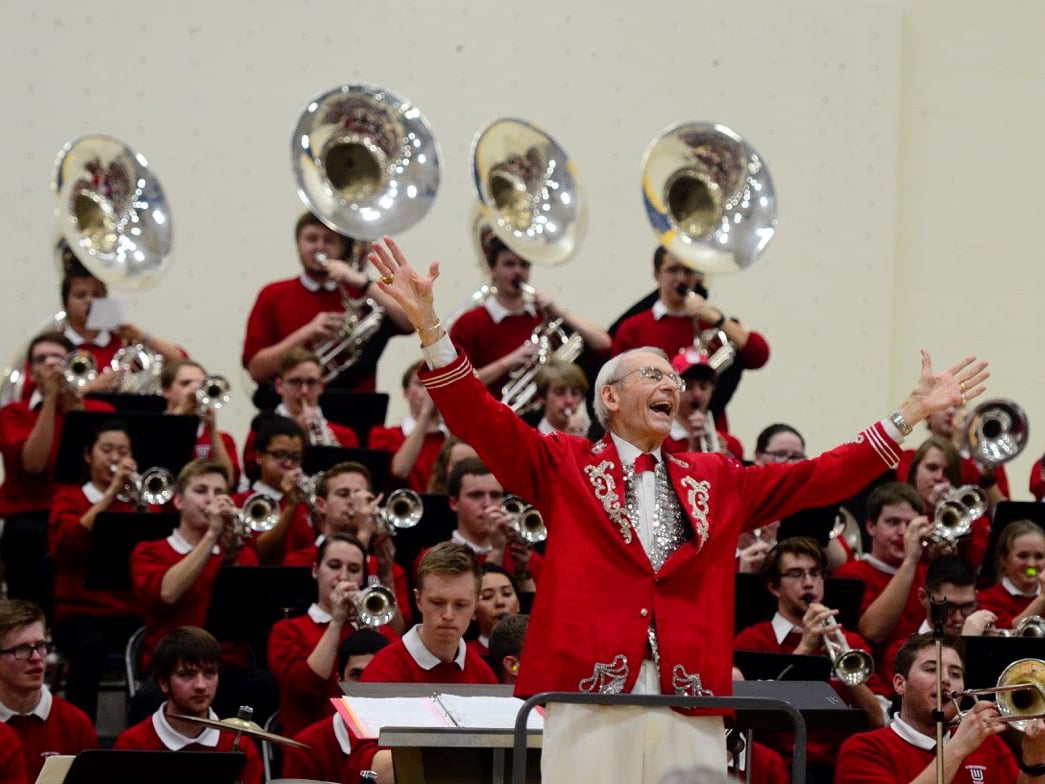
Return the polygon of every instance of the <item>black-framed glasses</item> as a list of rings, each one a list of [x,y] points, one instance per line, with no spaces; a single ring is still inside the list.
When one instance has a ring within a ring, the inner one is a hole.
[[[948,601],[944,598],[934,598],[934,601],[943,601],[946,614],[958,613],[964,616],[968,616],[975,612],[979,609],[978,601],[973,601],[961,604],[958,604]]]
[[[296,464],[300,464],[303,459],[303,452],[290,452],[283,450],[268,450],[265,453],[279,462],[290,462]]]
[[[40,654],[41,657],[45,657],[54,650],[54,645],[52,641],[47,640],[31,644],[27,643],[0,650],[0,655],[11,655],[17,660],[22,661],[26,661],[30,659],[34,652]]]
[[[632,374],[637,373],[647,380],[655,383],[659,383],[666,377],[670,379],[676,386],[680,392],[685,390],[686,386],[686,382],[676,372],[666,372],[657,367],[647,366],[648,367],[636,368],[608,383],[613,384],[619,383]]]
[[[787,450],[775,450],[760,453],[769,458],[774,462],[779,463],[798,462],[806,459],[806,454],[802,452],[795,452]]]
[[[823,578],[823,573],[821,569],[817,568],[809,569],[793,568],[781,572],[779,576],[783,579],[798,580],[804,579],[806,575],[815,580]]]

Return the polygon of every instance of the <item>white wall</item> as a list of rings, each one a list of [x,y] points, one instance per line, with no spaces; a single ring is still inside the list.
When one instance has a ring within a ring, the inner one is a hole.
[[[1031,193],[1029,122],[1012,145],[1013,130],[1040,102],[1018,115],[1024,87],[1041,91],[1029,56],[1011,87],[1008,80],[1021,56],[997,21],[989,38],[970,36],[978,20],[951,13],[952,2],[897,3],[752,1],[731,3],[533,2],[521,5],[467,3],[254,2],[76,5],[49,0],[9,8],[0,40],[0,65],[7,76],[4,167],[0,203],[7,230],[3,352],[15,352],[57,304],[57,276],[51,261],[51,161],[62,144],[79,133],[104,132],[124,138],[147,156],[166,188],[174,218],[176,251],[169,274],[157,289],[130,298],[135,321],[186,346],[211,369],[230,375],[239,397],[225,424],[240,438],[250,416],[246,375],[238,369],[244,321],[260,285],[295,273],[291,228],[300,208],[290,173],[288,133],[310,96],[343,82],[370,81],[409,97],[426,113],[442,145],[445,180],[430,217],[402,237],[406,250],[419,260],[438,256],[445,272],[437,294],[446,313],[479,282],[466,225],[471,203],[468,150],[474,132],[499,115],[521,116],[546,127],[574,156],[590,198],[590,235],[578,258],[560,269],[536,271],[536,284],[557,291],[563,304],[606,324],[650,286],[653,240],[641,209],[637,167],[646,144],[664,125],[685,119],[722,121],[749,139],[769,164],[780,202],[780,230],[763,261],[745,274],[713,281],[713,299],[768,336],[774,353],[766,369],[747,375],[730,411],[734,428],[749,448],[763,425],[785,419],[806,433],[813,450],[825,449],[890,410],[917,371],[916,346],[924,344],[946,358],[971,348],[989,353],[999,366],[1000,390],[1026,399],[1026,380],[1008,361],[1017,354],[1014,339],[987,342],[1039,282],[982,286],[970,297],[968,282],[986,282],[984,255],[994,267],[1033,254],[1021,193]],[[399,371],[418,354],[413,338],[395,340],[380,368],[379,384],[395,396]],[[955,113],[971,81],[985,103]],[[962,67],[944,73],[936,66],[959,44]],[[1013,22],[1028,47],[1036,10]],[[942,319],[926,314],[926,297],[960,316]],[[956,249],[955,222],[970,244]],[[1013,334],[1029,340],[1035,334],[1029,323]]]

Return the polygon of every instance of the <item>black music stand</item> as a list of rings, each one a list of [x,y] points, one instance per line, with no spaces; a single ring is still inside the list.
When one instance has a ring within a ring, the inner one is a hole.
[[[95,392],[87,394],[86,398],[107,403],[120,413],[133,412],[161,414],[166,410],[167,401],[162,395],[109,392]]]
[[[131,591],[130,557],[135,546],[141,542],[166,538],[178,524],[179,514],[173,513],[102,512],[97,515],[90,537],[85,584],[89,590]]]
[[[449,539],[457,524],[456,514],[450,509],[447,496],[439,494],[421,494],[424,512],[420,523],[412,528],[398,530],[394,540],[396,551],[396,560],[406,570],[409,575],[413,574],[415,560],[422,550]]]
[[[1045,643],[1040,638],[1018,637],[1005,638],[992,636],[982,637],[966,637],[962,638],[965,645],[965,688],[990,688],[995,686],[1002,671],[1015,660],[1026,658],[1041,659]]]
[[[246,642],[250,644],[262,669],[266,663],[268,637],[272,626],[281,619],[302,614],[316,599],[316,583],[308,567],[293,567],[273,566],[247,567],[225,566],[218,571],[212,592],[205,627],[220,641]]]
[[[1037,502],[1015,501],[1004,501],[997,504],[991,527],[988,542],[978,580],[979,585],[984,586],[993,584],[997,577],[996,572],[995,555],[998,538],[1003,530],[1008,524],[1017,520],[1031,520],[1045,530],[1045,504]]]
[[[308,446],[305,451],[302,467],[303,472],[309,476],[324,471],[341,462],[352,461],[360,463],[367,467],[371,473],[372,485],[376,493],[387,493],[396,488],[402,486],[402,482],[391,475],[391,453],[381,450],[376,450],[335,446]]]
[[[375,427],[384,425],[390,396],[386,393],[349,391],[336,389],[327,389],[320,397],[319,404],[325,416],[335,423],[350,427],[357,433],[361,444],[367,444],[370,430]]]
[[[193,459],[199,421],[197,417],[133,412],[110,412],[72,411],[66,417],[59,446],[53,477],[56,482],[78,484],[83,483],[85,473],[84,448],[94,430],[106,422],[115,420],[124,422],[129,429],[134,457],[141,470],[157,466],[166,468],[176,475],[186,463]]]
[[[812,507],[801,510],[781,520],[777,535],[778,542],[791,537],[806,537],[814,539],[823,547],[827,546],[829,539],[829,534],[834,524],[838,513],[839,503],[830,506],[820,507]]]
[[[190,781],[194,784],[232,784],[238,780],[246,762],[246,754],[241,751],[218,752],[178,751],[108,750],[94,749],[80,752],[73,761],[64,780],[64,784],[95,784],[106,781],[147,781],[151,784],[183,784]]]
[[[827,682],[830,678],[832,668],[830,660],[827,656],[794,654],[739,650],[734,650],[734,665],[744,674],[745,682],[768,681],[808,681]],[[766,696],[759,694],[755,696]]]

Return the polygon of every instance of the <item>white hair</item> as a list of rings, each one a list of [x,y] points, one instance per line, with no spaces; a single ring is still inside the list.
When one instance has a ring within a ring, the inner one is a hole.
[[[593,407],[596,418],[603,429],[608,429],[609,412],[601,399],[601,391],[604,386],[608,386],[620,379],[619,373],[622,362],[625,358],[638,353],[652,353],[670,361],[666,352],[659,348],[650,346],[645,346],[626,351],[613,357],[602,366],[597,375],[594,386]]]

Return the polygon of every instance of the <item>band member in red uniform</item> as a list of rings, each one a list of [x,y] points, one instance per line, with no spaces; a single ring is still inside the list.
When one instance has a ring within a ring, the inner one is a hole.
[[[481,578],[479,563],[470,548],[454,542],[443,542],[428,550],[422,559],[417,578],[416,601],[423,620],[399,639],[379,652],[366,668],[360,680],[366,682],[411,683],[497,683],[495,676],[483,659],[469,649],[462,638],[469,625],[477,605]],[[375,741],[354,741],[350,766],[354,772],[369,768],[377,771],[380,784],[394,781],[390,750],[378,750]]]
[[[838,757],[835,784],[930,784],[937,781],[934,712],[936,704],[937,678],[933,634],[919,634],[907,641],[896,656],[893,686],[901,701],[900,711],[887,727],[855,735],[844,743]],[[1022,773],[1008,745],[997,736],[1009,725],[999,721],[995,703],[979,700],[943,743],[943,781],[947,784],[1028,784],[1045,781],[1045,724],[1039,719],[1031,721],[1022,739]],[[963,646],[960,639],[947,634],[944,639],[942,685],[946,693],[964,690]],[[956,712],[955,702],[944,699],[945,721],[955,720]]]
[[[217,691],[221,661],[221,647],[212,635],[203,629],[189,626],[172,630],[156,646],[153,663],[154,678],[166,700],[150,717],[122,732],[114,744],[115,749],[158,751],[232,751],[236,733],[183,721],[179,716],[216,719],[220,718],[211,707]],[[252,738],[244,736],[239,739],[239,747],[246,757],[246,764],[238,780],[246,784],[262,784],[263,766],[257,749]]]
[[[333,716],[322,719],[301,731],[295,739],[311,747],[308,751],[288,746],[284,752],[282,773],[284,777],[320,781],[337,781],[343,784],[356,784],[358,777],[354,780],[349,778],[350,770],[347,763],[351,748],[349,731],[339,713],[334,712]],[[353,682],[358,680],[376,653],[389,644],[388,639],[369,629],[362,629],[345,638],[338,651],[338,668],[342,681]]]
[[[0,600],[0,720],[18,734],[24,754],[26,781],[35,781],[47,756],[58,754],[74,755],[86,749],[98,748],[97,736],[92,722],[82,711],[51,692],[44,683],[47,655],[54,649],[46,633],[44,613],[35,604],[20,600]]]
[[[377,335],[368,342],[364,353],[357,363],[334,379],[331,385],[340,388],[374,390],[377,361],[389,337],[410,328],[396,304],[345,260],[352,258],[354,241],[331,230],[315,216],[306,212],[298,220],[294,229],[297,253],[302,269],[300,276],[268,284],[260,291],[248,319],[242,357],[243,365],[258,384],[270,383],[278,373],[280,360],[291,348],[312,348],[338,334],[345,320],[345,299],[371,298],[388,313]]]
[[[520,600],[513,580],[503,568],[491,563],[483,563],[482,568],[482,583],[475,618],[480,631],[478,637],[468,642],[469,648],[485,659],[490,656],[490,640],[493,629],[502,619],[520,613]]]
[[[137,508],[125,494],[130,475],[138,469],[132,455],[130,435],[124,422],[114,419],[98,425],[85,446],[84,455],[89,478],[81,487],[64,485],[56,493],[51,512],[49,545],[55,572],[55,640],[68,665],[65,693],[67,699],[93,718],[97,707],[97,694],[106,654],[122,652],[129,637],[142,623],[141,615],[130,591],[91,590],[86,587],[87,564],[91,536],[97,516],[104,512],[134,512]]]
[[[26,758],[18,734],[5,723],[0,722],[0,784],[27,784],[26,771]]]
[[[483,251],[490,270],[490,281],[495,290],[484,303],[460,315],[452,326],[451,339],[469,357],[481,379],[498,397],[511,371],[524,365],[533,358],[538,346],[530,340],[533,331],[547,320],[562,318],[565,326],[582,336],[587,347],[600,353],[608,350],[611,344],[608,333],[600,327],[557,306],[547,292],[536,292],[531,298],[523,289],[529,286],[531,262],[520,257],[488,229],[483,234]]]
[[[419,361],[410,366],[404,374],[402,380],[403,393],[410,411],[399,426],[372,428],[368,440],[369,448],[392,453],[391,474],[407,481],[407,486],[419,493],[425,492],[435,463],[446,438],[446,429],[427,392],[416,374],[423,363]]]
[[[536,386],[535,399],[540,405],[541,418],[535,427],[544,434],[556,431],[577,435],[587,435],[591,424],[586,408],[586,398],[589,387],[588,381],[579,365],[549,358],[536,374],[535,382]]]
[[[0,515],[5,521],[0,546],[0,557],[4,562],[8,597],[33,600],[45,607],[50,605],[50,581],[44,573],[44,560],[47,550],[49,512],[56,485],[48,479],[54,468],[66,413],[73,410],[112,411],[108,404],[83,399],[83,394],[102,387],[97,379],[79,391],[71,389],[63,377],[63,361],[73,345],[59,333],[42,333],[30,342],[26,357],[35,388],[28,400],[15,401],[0,409],[0,453],[3,459],[4,477],[0,490]]]
[[[602,367],[595,385],[596,414],[609,432],[595,445],[583,438],[535,432],[486,392],[465,356],[459,356],[438,321],[431,290],[439,268],[434,262],[426,274],[414,270],[393,241],[388,238],[369,255],[382,277],[379,284],[397,298],[417,330],[430,370],[421,376],[446,420],[515,491],[535,504],[549,523],[548,558],[535,604],[516,692],[523,697],[545,690],[725,695],[730,693],[734,555],[739,533],[807,507],[829,504],[852,494],[897,461],[901,434],[934,410],[983,393],[987,364],[967,358],[939,375],[933,372],[929,355],[923,352],[921,376],[899,408],[849,443],[813,459],[789,465],[745,467],[720,455],[668,455],[660,452],[678,406],[681,382],[662,353],[645,350],[619,355]],[[722,717],[691,718],[669,710],[551,705],[545,722],[542,781],[656,781],[666,769],[703,761],[725,769]],[[661,741],[639,753],[623,738],[646,736],[650,721]],[[592,732],[574,732],[583,722]]]
[[[451,435],[444,444],[433,468],[427,490],[431,494],[447,495],[449,477],[456,465],[466,458],[478,458],[477,454],[473,448],[455,436]]]
[[[203,366],[192,360],[183,359],[164,365],[161,375],[161,391],[167,402],[166,413],[180,415],[197,415],[199,409],[196,393],[207,374]],[[225,464],[232,477],[232,487],[239,486],[240,468],[235,440],[227,433],[219,430],[217,422],[217,412],[209,406],[201,413],[195,449],[195,458],[212,460]]]
[[[708,362],[707,355],[691,346],[682,350],[672,358],[671,363],[676,372],[686,381],[686,387],[680,397],[680,403],[671,432],[664,443],[664,449],[670,452],[719,452],[743,461],[743,447],[735,437],[719,430],[709,410],[716,382],[716,372]]]
[[[998,538],[996,546],[996,584],[979,593],[980,608],[991,611],[996,614],[995,626],[1000,629],[1012,629],[1023,619],[1033,616],[1045,616],[1045,592],[1041,589],[1045,581],[1045,533],[1039,525],[1029,520],[1016,520],[1005,526]]]
[[[500,684],[514,684],[517,678],[523,646],[529,622],[529,616],[525,614],[506,615],[494,627],[490,635],[488,661]]]
[[[272,628],[269,639],[268,665],[276,677],[280,690],[280,722],[284,734],[293,735],[332,712],[330,698],[340,696],[339,670],[335,668],[339,645],[351,634],[362,627],[357,610],[357,599],[366,577],[366,552],[360,540],[346,534],[331,534],[320,544],[313,570],[318,589],[318,601],[312,604],[304,615],[280,621]],[[390,641],[399,636],[387,625],[379,628]]]
[[[710,407],[719,429],[728,432],[728,422],[725,417],[725,409],[739,382],[742,371],[758,369],[765,365],[769,357],[769,345],[760,333],[746,328],[736,319],[727,316],[724,311],[709,302],[709,294],[704,285],[703,274],[692,269],[662,247],[658,247],[653,255],[654,277],[658,287],[655,295],[647,298],[635,306],[633,315],[621,319],[614,330],[613,355],[635,348],[650,346],[660,348],[671,358],[682,348],[693,345],[696,330],[720,329],[737,348],[737,355],[731,365],[722,371]]]

